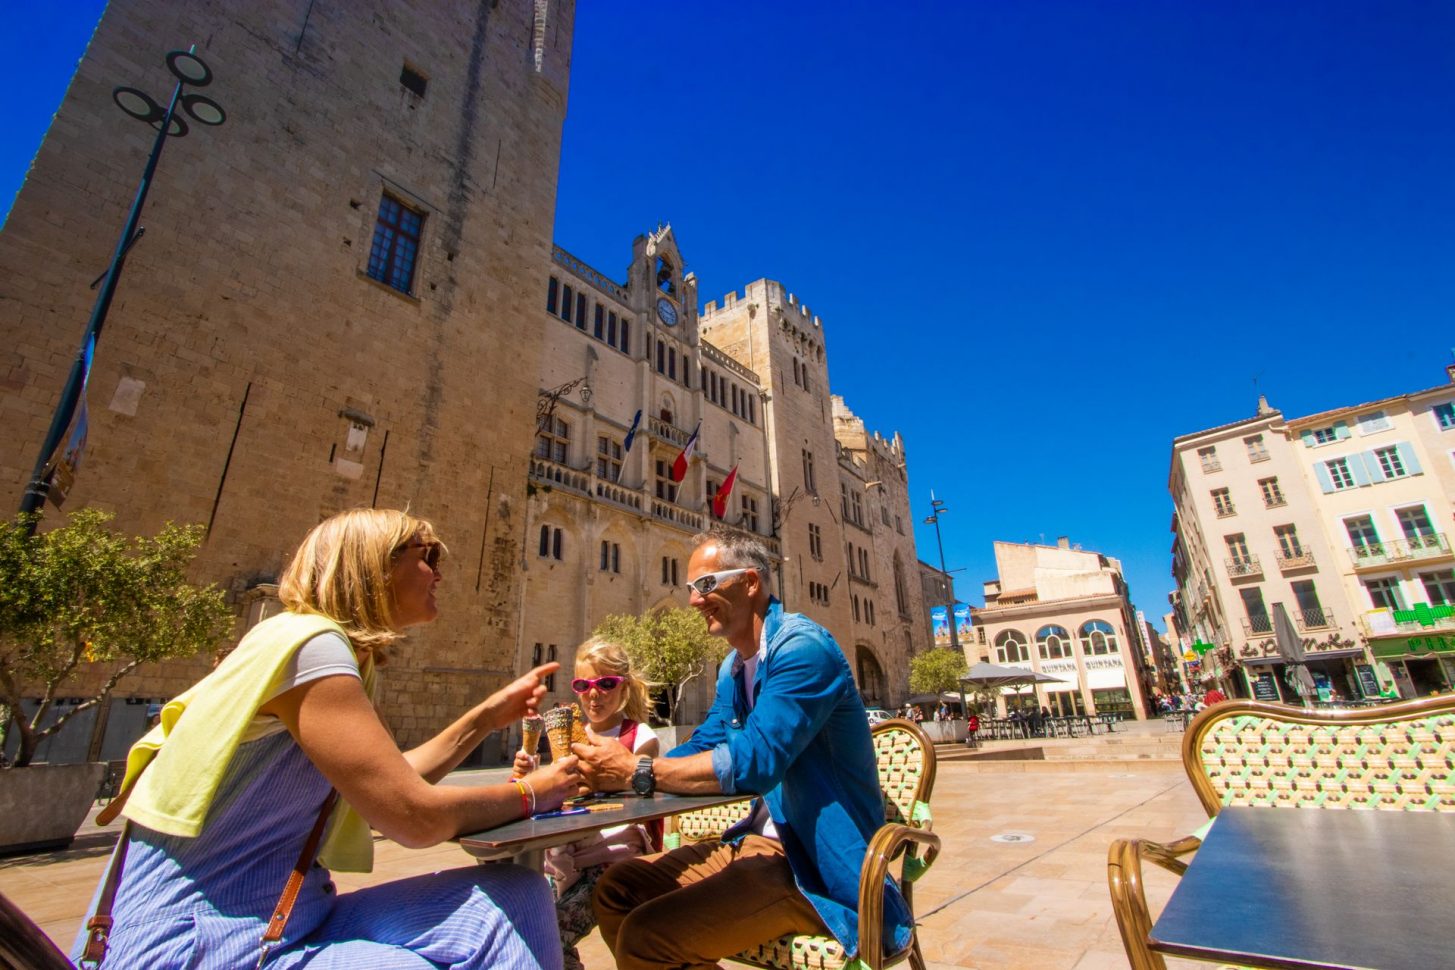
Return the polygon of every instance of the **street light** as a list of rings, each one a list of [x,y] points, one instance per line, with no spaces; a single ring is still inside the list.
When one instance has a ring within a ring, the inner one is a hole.
[[[204,127],[224,124],[226,113],[215,101],[195,93],[184,93],[184,88],[206,86],[214,78],[208,65],[195,54],[195,45],[187,51],[173,50],[165,56],[167,66],[177,81],[166,109],[140,89],[124,86],[113,89],[113,101],[127,114],[154,126],[158,131],[126,222],[101,285],[84,336],[20,505],[21,514],[40,511],[50,492],[52,482],[63,464],[67,476],[73,474],[85,441],[87,419],[84,397],[94,352],[128,252],[144,230],[137,227],[166,138],[186,136],[189,127],[177,109]],[[62,458],[52,460],[75,415],[79,404],[81,414]],[[26,527],[32,534],[36,526],[33,518]]]
[[[926,524],[934,524],[942,572],[946,586],[946,590],[949,595],[948,618],[951,646],[956,652],[960,652],[955,614],[955,601],[952,584],[946,566],[939,524],[939,517],[948,510],[944,503],[936,498],[932,492],[932,513],[924,520]]]

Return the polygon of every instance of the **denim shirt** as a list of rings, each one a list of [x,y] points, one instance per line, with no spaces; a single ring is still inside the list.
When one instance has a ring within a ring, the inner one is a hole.
[[[826,629],[804,616],[785,612],[776,598],[771,600],[763,623],[766,649],[757,671],[754,706],[748,706],[740,656],[734,649],[719,668],[715,700],[704,723],[687,742],[668,753],[672,758],[711,750],[713,767],[724,793],[761,794],[778,832],[797,885],[850,957],[857,956],[859,879],[869,840],[885,820],[885,810],[865,710],[845,656]],[[898,952],[909,944],[910,914],[897,888],[886,879],[885,952]],[[747,832],[748,821],[725,832],[724,842],[739,842]]]

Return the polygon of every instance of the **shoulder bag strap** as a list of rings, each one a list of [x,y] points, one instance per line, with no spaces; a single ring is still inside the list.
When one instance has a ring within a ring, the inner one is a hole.
[[[627,718],[624,718],[619,730],[618,739],[619,743],[626,747],[628,751],[634,751],[634,745],[638,726],[637,722]]]
[[[86,923],[87,941],[80,961],[81,965],[100,966],[106,955],[109,937],[113,922],[111,913],[126,853],[129,836],[130,822],[126,821],[123,825],[104,876],[95,911]]]
[[[256,967],[261,968],[270,954],[271,950],[279,945],[308,870],[312,865],[328,819],[339,798],[337,790],[331,789],[320,809],[318,817],[280,897],[260,942],[260,956]]]

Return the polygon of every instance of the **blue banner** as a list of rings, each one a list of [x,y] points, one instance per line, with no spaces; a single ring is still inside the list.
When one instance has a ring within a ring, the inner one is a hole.
[[[948,609],[944,606],[936,606],[931,608],[933,639],[936,646],[948,646],[950,642]]]

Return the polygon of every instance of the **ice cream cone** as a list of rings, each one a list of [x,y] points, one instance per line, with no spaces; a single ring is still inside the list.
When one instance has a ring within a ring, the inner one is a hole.
[[[563,707],[550,710],[543,717],[544,724],[551,751],[553,761],[561,759],[571,754],[570,746],[574,739],[574,727],[578,714],[574,707]]]
[[[541,736],[544,730],[544,721],[542,717],[537,716],[528,716],[522,719],[522,750],[532,757],[536,757]]]

